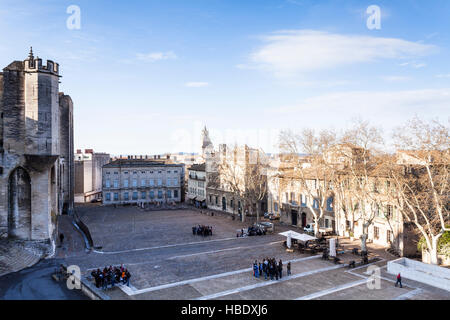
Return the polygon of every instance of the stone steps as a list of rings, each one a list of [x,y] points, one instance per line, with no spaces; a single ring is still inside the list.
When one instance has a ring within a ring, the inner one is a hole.
[[[31,243],[27,243],[23,242],[7,240],[2,240],[0,243],[0,276],[6,275],[6,274],[19,271],[35,264],[43,258],[45,254],[45,250],[38,245],[37,246]]]

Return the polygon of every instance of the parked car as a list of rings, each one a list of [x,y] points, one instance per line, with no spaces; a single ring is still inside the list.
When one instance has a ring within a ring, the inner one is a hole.
[[[278,215],[272,214],[269,216],[269,219],[273,221],[274,220],[279,220],[280,218]]]
[[[332,228],[323,228],[319,227],[319,233],[324,236],[331,235],[334,233]],[[315,223],[310,223],[312,224],[307,224],[305,228],[304,226],[304,232],[311,234],[314,234],[315,230],[314,231]]]
[[[261,222],[258,224],[255,225],[263,229],[267,232],[272,233],[274,232],[274,224],[269,222]]]
[[[248,236],[261,236],[266,234],[266,231],[264,227],[257,224],[255,224],[255,225],[248,228]]]
[[[309,233],[314,233],[314,225],[316,224],[312,223],[311,224],[307,224],[304,228],[304,232]]]

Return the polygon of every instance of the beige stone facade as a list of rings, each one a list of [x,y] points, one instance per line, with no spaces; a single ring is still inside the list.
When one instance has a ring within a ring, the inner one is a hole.
[[[169,163],[164,161],[140,159],[132,158],[134,159],[119,159],[111,162],[103,166],[102,176],[103,180],[103,205],[110,205],[137,204],[156,203],[178,203],[182,201],[182,192],[184,192],[184,165]]]
[[[368,184],[371,189],[366,196],[366,200],[362,201],[355,195],[347,197],[351,202],[355,209],[345,211],[340,199],[336,194],[335,186],[330,182],[330,188],[324,199],[320,196],[324,193],[320,186],[324,181],[309,173],[308,168],[312,169],[308,159],[304,158],[294,165],[281,162],[277,167],[273,167],[268,190],[268,211],[280,217],[281,221],[286,224],[295,226],[302,229],[307,225],[315,222],[312,210],[316,212],[316,216],[320,216],[319,205],[322,200],[324,204],[324,213],[319,222],[319,227],[327,230],[331,229],[338,235],[358,239],[363,233],[363,222],[368,216],[372,219],[368,229],[368,241],[394,250],[402,255],[415,255],[417,248],[414,235],[410,227],[404,223],[403,218],[397,209],[390,201],[388,196],[391,186],[388,178],[379,173],[368,177]],[[301,166],[304,172],[302,178],[297,175],[295,166]],[[350,185],[347,191],[350,195],[354,194],[355,185]],[[335,158],[339,167],[346,165]],[[353,150],[352,154],[359,154]],[[348,157],[343,160],[348,161]]]
[[[102,199],[102,169],[104,165],[110,162],[110,155],[105,153],[95,153],[92,149],[88,149],[83,153],[79,149],[75,155],[75,193],[74,197],[76,203],[84,203]]]

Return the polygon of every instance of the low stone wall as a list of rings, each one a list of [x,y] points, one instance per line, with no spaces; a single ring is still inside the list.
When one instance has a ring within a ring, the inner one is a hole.
[[[438,259],[439,265],[446,267],[446,266],[450,266],[450,257],[447,257],[443,255],[438,255]],[[429,253],[427,251],[423,250],[422,253],[422,261],[425,263],[430,263],[431,261],[431,257]]]
[[[81,289],[84,294],[92,300],[110,300],[110,297],[97,288],[96,287],[93,283],[83,276],[81,279]]]
[[[396,275],[400,273],[402,277],[427,284],[435,287],[450,291],[450,269],[445,268],[433,265],[427,264],[417,261],[405,258],[401,258],[396,260],[388,262],[387,270],[391,274]]]

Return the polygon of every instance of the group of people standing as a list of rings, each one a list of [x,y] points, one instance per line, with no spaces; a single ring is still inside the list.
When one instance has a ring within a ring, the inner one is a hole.
[[[206,236],[212,236],[212,226],[211,226],[200,225],[192,227],[193,236],[194,235],[200,235],[205,237]]]
[[[130,281],[131,275],[129,271],[121,265],[121,267],[114,267],[110,266],[109,268],[105,267],[102,272],[100,269],[94,270],[91,274],[95,280],[95,284],[97,288],[107,289],[110,284],[112,288],[117,283],[122,283],[128,286],[130,285]]]
[[[282,279],[283,273],[283,263],[281,259],[277,262],[274,258],[268,259],[270,258],[265,258],[261,264],[256,259],[253,265],[253,276],[258,278],[264,274],[265,280],[272,280],[276,279],[277,280]],[[291,264],[289,261],[286,268],[287,270],[287,275],[290,276],[291,274]]]

